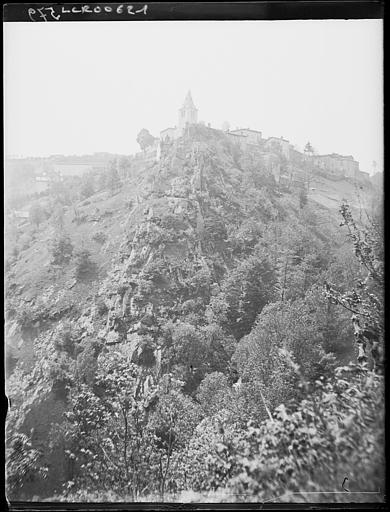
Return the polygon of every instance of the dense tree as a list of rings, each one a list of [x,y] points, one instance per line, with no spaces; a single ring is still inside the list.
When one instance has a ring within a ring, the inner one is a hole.
[[[234,335],[238,339],[249,332],[257,316],[265,305],[273,298],[276,281],[275,273],[266,254],[260,249],[256,254],[241,262],[234,270],[230,272],[222,287],[228,307],[227,314],[227,327]]]
[[[135,500],[143,488],[153,484],[152,473],[155,466],[150,464],[153,457],[153,436],[151,431],[146,429],[149,402],[157,391],[155,387],[142,388],[142,370],[130,363],[127,356],[121,352],[103,353],[98,356],[94,390],[84,383],[73,390],[71,396],[71,409],[67,415],[64,434],[69,446],[67,453],[71,460],[75,461],[70,489],[77,483],[77,489],[114,489],[121,493],[130,494]]]
[[[8,497],[11,499],[18,499],[25,486],[32,482],[37,478],[45,478],[49,469],[41,465],[42,452],[32,447],[31,441],[27,435],[22,433],[13,435],[12,439],[8,439],[8,446],[6,455],[7,461],[7,477]]]
[[[299,192],[299,204],[301,209],[305,206],[306,206],[308,202],[308,198],[307,191],[305,187],[302,187]]]
[[[51,243],[51,248],[52,264],[57,265],[61,265],[65,264],[69,262],[72,256],[74,247],[72,242],[69,236],[62,232],[63,233],[59,232],[53,239]]]
[[[125,180],[129,178],[130,173],[131,169],[131,161],[129,157],[127,157],[123,156],[119,158],[118,165],[118,169],[120,177],[121,180]]]
[[[200,384],[196,395],[206,416],[211,416],[214,414],[227,407],[227,406],[231,400],[231,393],[232,391],[229,385],[228,378],[225,374],[216,371],[212,373],[207,374]]]
[[[312,156],[314,154],[314,150],[310,142],[307,142],[304,149],[304,153],[308,155],[308,156]]]
[[[177,487],[175,480],[175,471],[180,460],[182,451],[192,436],[195,428],[200,421],[201,417],[201,412],[199,407],[188,397],[182,394],[173,384],[171,388],[159,394],[158,404],[150,418],[148,426],[154,433],[155,437],[155,443],[158,463],[156,474],[159,484],[159,491],[162,498],[167,487],[172,491],[175,491]]]
[[[29,214],[30,222],[37,227],[46,219],[46,213],[42,206],[37,203],[33,205],[32,205],[30,209]]]
[[[352,314],[351,320],[353,325],[356,344],[358,351],[358,362],[368,364],[371,369],[382,370],[384,350],[384,327],[383,323],[384,313],[384,257],[382,224],[373,218],[369,218],[367,226],[359,227],[354,219],[349,205],[345,203],[339,208],[344,221],[340,224],[347,227],[349,237],[352,241],[356,257],[366,273],[366,278],[358,280],[353,288],[342,294],[333,283],[325,282],[326,294],[330,301],[341,306]]]
[[[110,191],[112,193],[116,192],[122,185],[122,184],[118,171],[116,162],[114,161],[113,163],[112,161],[105,177],[105,187],[107,187]]]
[[[75,277],[80,280],[84,279],[92,275],[96,270],[96,265],[91,259],[91,254],[89,250],[84,248],[85,249],[80,249],[76,251],[74,255],[75,271]]]
[[[137,136],[137,142],[140,146],[143,151],[148,147],[152,146],[155,140],[155,136],[154,138],[147,129],[143,128],[139,133]]]
[[[95,190],[95,188],[94,177],[89,173],[88,173],[84,175],[83,174],[82,178],[80,190],[80,194],[81,198],[85,199],[89,197],[94,194]]]

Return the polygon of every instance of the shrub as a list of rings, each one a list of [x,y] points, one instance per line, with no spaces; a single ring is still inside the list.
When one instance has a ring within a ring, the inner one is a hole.
[[[107,239],[107,237],[105,233],[101,231],[99,231],[95,233],[92,238],[93,240],[100,244],[104,244]]]
[[[46,218],[46,213],[42,207],[38,204],[34,204],[30,209],[29,214],[30,222],[38,227]]]
[[[55,348],[57,352],[64,352],[72,357],[74,356],[79,336],[79,334],[72,325],[71,323],[67,323],[61,326],[56,335],[53,343]]]
[[[384,456],[383,452],[384,436],[384,405],[383,378],[358,366],[350,365],[336,370],[331,378],[318,380],[310,391],[303,382],[305,399],[277,407],[272,419],[262,422],[258,427],[253,425],[246,429],[241,438],[237,437],[232,441],[225,440],[219,447],[213,463],[216,468],[228,466],[231,470],[228,485],[232,492],[242,496],[241,500],[257,501],[274,498],[288,492],[303,492],[312,491],[322,493],[339,489],[346,474],[356,490],[376,491],[384,485]]]
[[[35,478],[40,477],[46,478],[47,472],[47,468],[40,465],[41,453],[37,450],[33,448],[30,440],[25,434],[19,433],[12,438],[7,449],[7,486],[10,498],[17,497],[25,484],[34,481]]]
[[[95,272],[96,268],[96,264],[92,261],[90,257],[91,255],[89,250],[85,249],[80,249],[82,250],[77,251],[75,255],[75,275],[76,279],[80,280],[84,279],[88,277]]]
[[[60,235],[53,240],[51,244],[51,249],[52,261],[51,263],[55,265],[62,265],[67,263],[70,261],[73,251],[73,245],[69,237],[65,235]]]
[[[210,416],[220,410],[224,408],[231,399],[230,395],[231,393],[231,389],[228,383],[228,378],[222,372],[212,372],[214,373],[207,374],[199,386],[197,393],[197,398],[206,414]]]
[[[108,311],[108,308],[105,302],[102,298],[99,298],[97,302],[96,303],[97,310],[99,315],[101,316],[105,315]]]

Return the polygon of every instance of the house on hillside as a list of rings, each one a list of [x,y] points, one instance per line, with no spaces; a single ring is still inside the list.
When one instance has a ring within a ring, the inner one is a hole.
[[[356,179],[360,181],[369,183],[371,182],[369,173],[364,171],[360,171],[360,170],[356,172],[355,177]]]
[[[160,132],[160,137],[162,142],[165,142],[170,140],[174,140],[176,137],[176,131],[177,131],[176,127],[168,127]]]
[[[247,135],[243,134],[230,132],[226,132],[226,134],[231,141],[235,144],[240,145],[238,146],[244,147],[246,144]]]
[[[40,193],[41,192],[48,190],[48,189],[50,185],[50,179],[46,174],[44,171],[42,174],[35,177],[35,183],[34,192]]]
[[[269,150],[269,151],[281,154],[286,158],[289,159],[290,155],[290,142],[282,137],[271,137],[266,140],[264,145],[265,149]]]
[[[54,164],[54,172],[61,176],[81,176],[85,172],[92,169],[93,166],[91,164],[69,163],[63,163],[59,162]]]
[[[262,132],[256,130],[248,129],[250,128],[247,128],[243,129],[238,129],[227,132],[228,135],[233,135],[233,136],[237,135],[244,138],[243,140],[244,140],[246,144],[257,145],[261,144],[262,140]]]
[[[30,213],[29,211],[24,209],[25,210],[12,210],[10,214],[10,216],[15,222],[18,227],[22,227],[26,225],[30,218]]]
[[[311,157],[313,162],[315,166],[327,172],[331,176],[342,178],[353,178],[358,177],[359,171],[359,163],[351,156],[346,156],[340,155],[336,153],[324,155],[314,155]]]
[[[29,211],[25,210],[15,210],[14,213],[15,218],[20,219],[29,219],[30,215]]]
[[[298,166],[302,166],[304,164],[305,160],[305,155],[292,145],[290,145],[289,156],[290,161],[294,164]]]

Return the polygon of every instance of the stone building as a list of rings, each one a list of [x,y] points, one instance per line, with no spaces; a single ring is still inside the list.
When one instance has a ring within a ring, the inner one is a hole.
[[[257,145],[261,144],[262,140],[262,132],[258,131],[247,128],[245,129],[238,129],[229,131],[228,135],[237,135],[241,137],[242,137],[246,144]]]
[[[198,110],[195,106],[190,91],[188,92],[183,105],[181,109],[179,109],[179,113],[178,128],[183,131],[185,127],[190,124],[197,124],[198,120]]]
[[[289,159],[290,155],[290,142],[282,137],[269,137],[265,142],[264,146],[267,150],[278,153],[282,154],[285,158]]]
[[[230,132],[226,132],[226,134],[232,142],[243,147],[246,145],[246,135],[241,134],[237,133]]]
[[[326,171],[330,175],[341,178],[347,177],[348,178],[354,178],[358,176],[360,172],[359,167],[359,163],[351,156],[345,156],[334,153],[330,154],[324,155],[313,155],[312,160],[315,166]]]
[[[167,128],[161,131],[160,134],[161,141],[174,140],[182,136],[185,128],[189,125],[198,123],[198,110],[195,106],[190,91],[188,91],[187,95],[184,101],[183,105],[179,110],[178,121],[178,125],[174,127]]]
[[[170,127],[165,129],[160,132],[160,137],[162,141],[170,140],[174,140],[176,137],[177,128],[175,127]]]

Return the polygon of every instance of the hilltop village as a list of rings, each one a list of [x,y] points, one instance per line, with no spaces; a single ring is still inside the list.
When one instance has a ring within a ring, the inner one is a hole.
[[[54,156],[20,163],[19,172],[6,170],[6,179],[12,179],[6,197],[5,250],[5,346],[8,402],[7,441],[7,492],[11,500],[93,501],[178,500],[188,491],[203,499],[211,489],[231,499],[232,494],[261,503],[296,487],[296,482],[311,482],[303,489],[340,489],[340,475],[347,474],[359,489],[381,489],[383,432],[371,421],[384,411],[383,394],[373,371],[355,373],[357,356],[381,370],[383,250],[381,242],[381,196],[351,157],[314,155],[309,143],[301,153],[282,137],[263,138],[261,132],[250,129],[216,129],[198,122],[198,112],[189,93],[180,111],[177,126],[164,129],[157,139],[143,128],[137,138],[142,151],[133,155]],[[363,232],[357,225],[363,204],[374,223]],[[351,455],[350,448],[358,438],[360,447]],[[33,191],[36,182],[43,190]]]
[[[163,129],[157,138],[143,128],[137,138],[142,150],[132,155],[115,155],[103,152],[80,156],[53,155],[47,158],[31,158],[23,159],[13,158],[5,160],[5,179],[9,197],[18,197],[22,199],[19,206],[11,208],[13,217],[29,220],[29,206],[25,201],[48,193],[49,189],[59,183],[73,181],[91,172],[106,173],[112,166],[114,162],[126,161],[124,166],[152,165],[159,162],[175,143],[184,136],[191,137],[191,129],[203,127],[211,135],[224,136],[245,154],[251,155],[269,172],[273,175],[280,191],[304,187],[314,196],[319,192],[319,199],[322,203],[324,195],[317,190],[316,178],[325,179],[328,183],[325,188],[329,189],[329,183],[340,183],[340,194],[352,187],[371,186],[369,174],[359,169],[359,163],[350,155],[346,156],[334,153],[322,155],[316,153],[308,141],[303,152],[299,150],[283,136],[264,138],[261,131],[250,128],[229,129],[229,125],[226,121],[220,130],[198,119],[198,109],[195,105],[189,90],[178,113],[177,125]],[[327,198],[324,205],[329,206]]]
[[[296,163],[305,161],[310,164],[315,170],[322,171],[331,179],[351,179],[359,181],[365,181],[369,180],[369,173],[359,170],[359,163],[350,155],[345,156],[336,153],[321,155],[315,154],[310,143],[307,144],[303,153],[299,151],[286,138],[272,136],[264,139],[261,131],[249,128],[237,128],[231,131],[227,122],[225,122],[222,130],[233,143],[248,151],[255,150],[266,160],[276,178],[281,181],[292,179],[290,163]],[[198,121],[198,110],[195,105],[189,90],[182,105],[178,112],[178,121],[177,126],[166,128],[160,132],[160,137],[154,139],[153,143],[145,149],[144,153],[138,153],[136,157],[159,160],[164,147],[171,142],[183,136],[186,130],[192,125],[205,125],[204,121]],[[273,158],[273,154],[282,158],[282,163],[287,164],[283,166]],[[209,123],[208,128],[215,130]]]

